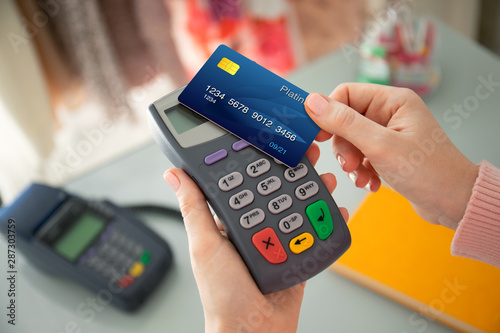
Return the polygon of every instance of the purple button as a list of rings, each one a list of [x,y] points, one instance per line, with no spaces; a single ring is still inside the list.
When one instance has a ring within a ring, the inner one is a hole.
[[[94,247],[91,247],[84,255],[80,257],[79,263],[82,264],[84,264],[91,258],[96,254],[96,251]]]
[[[233,142],[232,149],[235,151],[239,151],[251,145],[247,142],[243,140],[241,140],[234,143]]]
[[[113,228],[110,226],[108,226],[106,230],[101,234],[101,240],[105,242],[106,241],[109,239],[113,231]]]
[[[224,149],[222,149],[210,155],[206,156],[204,160],[205,164],[210,165],[215,163],[225,158],[228,154],[226,150]]]

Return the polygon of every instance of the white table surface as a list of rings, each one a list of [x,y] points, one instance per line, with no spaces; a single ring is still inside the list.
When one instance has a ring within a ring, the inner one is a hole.
[[[189,262],[187,239],[181,222],[151,215],[142,215],[145,222],[171,244],[175,258],[172,270],[143,308],[133,314],[124,313],[110,306],[95,310],[95,318],[86,321],[75,311],[79,305],[95,295],[70,281],[46,274],[33,267],[23,256],[19,255],[17,326],[13,327],[6,323],[5,308],[2,300],[6,300],[6,278],[0,278],[0,332],[63,332],[74,323],[84,332],[201,332],[204,326],[203,312]],[[500,88],[496,87],[490,97],[480,101],[479,108],[468,117],[463,117],[460,126],[442,116],[455,103],[463,103],[467,96],[474,96],[480,75],[485,78],[491,75],[494,82],[500,82],[500,63],[499,58],[439,23],[440,37],[436,58],[442,72],[442,81],[436,92],[425,101],[455,144],[475,163],[485,159],[500,166],[500,155],[497,147],[500,137]],[[421,321],[416,323],[412,311],[329,271],[324,271],[307,283],[298,332],[392,332],[396,333],[431,332],[442,333],[454,331],[428,319],[424,328]],[[65,186],[70,191],[89,198],[108,198],[119,204],[148,203],[176,206],[177,202],[173,193],[162,179],[162,174],[171,164],[153,142],[142,148],[85,175]],[[327,94],[339,83],[356,79],[356,59],[350,61],[340,52],[335,52],[303,67],[288,77],[291,81],[307,91],[316,91]],[[320,145],[323,153],[317,166],[319,172],[331,171],[338,176],[338,186],[333,195],[338,204],[353,212],[366,194],[365,190],[356,189],[342,172],[330,151],[329,142]],[[7,272],[6,260],[3,255],[0,264],[1,272]],[[7,253],[4,238],[0,242],[1,253]]]

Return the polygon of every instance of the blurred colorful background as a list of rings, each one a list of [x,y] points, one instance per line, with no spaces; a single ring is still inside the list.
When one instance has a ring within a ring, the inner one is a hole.
[[[416,15],[434,15],[469,38],[475,39],[500,55],[500,4],[492,0],[441,0],[437,1],[343,0],[152,0],[144,1],[122,0],[19,0],[0,2],[0,30],[3,37],[0,42],[0,194],[4,202],[8,202],[29,182],[36,180],[58,185],[151,140],[146,121],[145,110],[151,102],[188,82],[218,45],[224,43],[274,72],[284,76],[302,65],[348,44],[357,45],[363,39],[366,23],[377,19],[388,6],[400,5],[408,7]]]

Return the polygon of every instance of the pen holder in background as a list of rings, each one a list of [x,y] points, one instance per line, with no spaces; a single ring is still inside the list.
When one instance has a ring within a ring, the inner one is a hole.
[[[439,83],[440,76],[438,68],[433,61],[433,51],[436,34],[434,24],[427,19],[421,18],[416,20],[407,15],[402,15],[395,10],[389,8],[387,17],[376,32],[364,37],[360,46],[360,53],[361,59],[359,69],[358,81],[410,88],[422,97],[429,95]]]

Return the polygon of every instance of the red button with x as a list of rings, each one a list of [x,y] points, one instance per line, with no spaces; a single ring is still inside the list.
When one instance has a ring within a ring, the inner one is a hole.
[[[287,255],[284,249],[275,232],[272,228],[268,227],[256,233],[252,237],[252,242],[257,249],[266,260],[273,264],[278,264],[283,262],[287,260]]]

